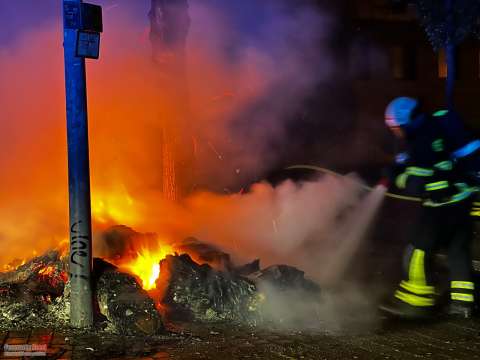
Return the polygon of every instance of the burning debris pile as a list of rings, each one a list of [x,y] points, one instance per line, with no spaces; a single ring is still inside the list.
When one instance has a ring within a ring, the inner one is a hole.
[[[259,260],[229,271],[219,271],[206,264],[200,265],[192,260],[188,254],[177,256],[168,256],[161,263],[161,270],[158,282],[161,295],[160,303],[166,307],[166,314],[168,318],[174,319],[206,321],[239,321],[244,323],[255,324],[262,321],[265,310],[270,307],[270,299],[262,290],[263,288],[274,289],[276,295],[281,296],[290,292],[302,292],[317,296],[321,292],[318,285],[304,277],[304,273],[296,268],[285,265],[275,265],[260,271]]]
[[[254,283],[243,277],[230,272],[214,270],[209,264],[200,265],[193,261],[188,254],[177,256],[168,256],[161,262],[159,284],[159,289],[162,294],[161,303],[167,307],[167,314],[171,319],[185,318],[191,320],[215,321],[228,320],[234,321],[236,320],[247,321],[254,316],[258,294]]]
[[[44,255],[35,258],[14,270],[0,274],[0,326],[7,328],[40,327],[60,328],[68,326],[70,308],[67,258],[58,251],[51,251]],[[97,307],[97,324],[101,327],[116,333],[131,335],[141,333],[154,334],[163,330],[163,325],[152,298],[143,290],[134,276],[119,271],[115,266],[100,259],[95,259],[93,271],[94,277],[95,299]]]
[[[144,334],[157,334],[163,331],[163,324],[159,313],[156,308],[154,301],[142,287],[134,276],[120,271],[113,265],[98,258],[94,260],[93,272],[95,277],[95,292],[100,314],[106,318],[104,324],[111,332],[129,335]]]
[[[96,326],[100,329],[114,333],[130,335],[145,334],[158,334],[165,330],[162,319],[173,320],[211,322],[216,321],[228,321],[255,324],[262,320],[262,308],[269,303],[269,298],[261,290],[266,284],[280,291],[295,291],[299,289],[317,295],[320,290],[316,284],[306,279],[302,271],[285,265],[272,266],[261,271],[259,260],[236,268],[227,254],[194,238],[189,238],[176,244],[170,244],[161,251],[150,248],[155,238],[153,234],[140,234],[126,227],[114,227],[102,235],[108,246],[110,253],[103,259],[95,258],[93,266],[93,280],[96,314]],[[60,251],[51,251],[29,261],[13,270],[0,274],[0,325],[9,328],[36,327],[63,327],[68,325],[70,306],[69,300],[68,263]],[[134,258],[133,243],[142,237],[149,239],[150,257],[141,256],[140,252]],[[165,248],[172,249],[172,254],[164,254]],[[128,265],[126,259],[137,266]],[[138,273],[138,268],[147,273]]]
[[[37,325],[66,325],[69,315],[69,304],[68,300],[69,290],[68,278],[65,260],[58,251],[53,251],[32,259],[14,270],[0,274],[0,325],[8,327],[19,327]]]

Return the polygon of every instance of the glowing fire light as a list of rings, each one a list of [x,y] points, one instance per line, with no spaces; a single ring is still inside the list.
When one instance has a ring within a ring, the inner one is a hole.
[[[139,210],[138,205],[130,195],[124,185],[122,185],[117,189],[110,189],[110,191],[106,191],[98,190],[92,193],[92,215],[95,221],[102,224],[110,223],[111,222],[121,224],[127,223],[131,225],[136,225],[140,217],[138,216]]]
[[[38,275],[42,277],[42,279],[48,282],[51,286],[56,287],[61,283],[65,283],[68,281],[68,277],[67,273],[63,270],[59,270],[56,266],[52,265],[47,265],[43,267],[38,271]]]
[[[6,272],[12,271],[25,264],[26,263],[26,259],[22,259],[21,261],[17,259],[8,264],[3,265],[3,271]]]
[[[70,242],[69,238],[64,238],[64,239],[59,242],[59,243],[55,248],[55,250],[59,251],[59,252],[61,256],[64,256],[68,253],[69,249]]]
[[[47,266],[38,271],[38,274],[44,276],[50,276],[54,274],[56,270],[54,266]]]
[[[146,290],[152,290],[156,288],[156,281],[160,274],[160,261],[168,255],[173,253],[172,249],[168,246],[162,246],[161,248],[155,251],[151,251],[148,249],[142,249],[137,253],[137,257],[132,261],[122,267],[139,277],[142,283],[142,287]]]

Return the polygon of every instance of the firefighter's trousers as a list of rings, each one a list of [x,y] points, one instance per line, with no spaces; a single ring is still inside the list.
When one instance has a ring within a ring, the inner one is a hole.
[[[471,254],[472,229],[473,223],[470,215],[471,201],[467,199],[461,202],[439,207],[423,207],[419,217],[411,235],[411,243],[406,251],[404,261],[404,278],[395,294],[395,297],[413,306],[433,306],[435,302],[435,289],[432,282],[432,255],[441,248],[445,248],[447,252],[450,271],[450,300],[469,306],[474,304],[474,285],[472,281]]]

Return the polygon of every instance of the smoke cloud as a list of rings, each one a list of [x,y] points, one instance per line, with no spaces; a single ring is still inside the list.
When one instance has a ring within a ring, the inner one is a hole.
[[[116,236],[116,244],[102,234],[95,239],[97,255],[111,258],[116,253],[126,253],[132,249],[138,249],[140,244],[149,250],[158,250],[160,244],[169,245],[187,237],[194,237],[205,243],[213,245],[231,255],[235,264],[239,265],[260,258],[262,268],[275,264],[287,264],[305,271],[307,277],[319,283],[323,289],[320,295],[301,288],[283,290],[265,280],[260,283],[259,289],[267,298],[261,309],[261,314],[265,323],[292,329],[327,329],[331,331],[362,330],[375,324],[375,295],[348,281],[348,270],[359,268],[358,250],[367,243],[369,228],[373,222],[384,198],[385,189],[381,186],[367,192],[362,182],[354,176],[344,177],[324,176],[304,183],[284,182],[275,187],[267,183],[256,183],[246,194],[221,195],[203,191],[191,196],[182,204],[168,202],[160,197],[155,200],[158,210],[149,209],[139,217],[145,220],[139,228],[155,229],[156,233],[138,237]]]
[[[377,193],[366,198],[356,179],[324,177],[315,181],[298,184],[288,181],[276,187],[261,181],[244,194],[219,195],[244,185],[247,189],[252,179],[261,177],[291,152],[290,139],[297,131],[293,120],[316,87],[329,81],[338,70],[329,44],[335,23],[328,14],[308,5],[289,5],[287,1],[257,1],[259,14],[248,14],[242,22],[233,21],[242,1],[235,1],[235,9],[213,2],[191,0],[192,25],[187,44],[186,77],[188,93],[183,102],[169,103],[170,93],[180,91],[176,82],[165,82],[160,87],[158,66],[152,62],[146,15],[144,19],[133,18],[130,11],[131,1],[120,1],[106,12],[100,61],[88,61],[88,87],[92,193],[92,212],[96,232],[115,224],[124,224],[142,232],[156,232],[160,239],[176,240],[190,236],[218,245],[235,255],[238,262],[260,257],[265,263],[284,262],[301,267],[310,275],[325,284],[339,280],[363,238],[381,200]],[[56,19],[18,37],[15,44],[0,49],[0,142],[4,150],[0,154],[0,240],[8,252],[0,253],[0,264],[30,256],[33,251],[43,251],[68,237],[68,201],[64,88],[60,20]],[[161,197],[162,165],[162,132],[166,124],[177,124],[179,113],[189,118],[183,120],[192,135],[188,142],[195,156],[193,194],[177,204],[170,203]],[[332,119],[319,119],[328,127]],[[245,1],[247,9],[253,1]],[[219,190],[216,194],[205,189]]]
[[[188,86],[188,98],[181,106],[190,107],[188,124],[193,128],[196,170],[196,186],[221,190],[235,184],[243,184],[260,175],[274,163],[287,143],[286,123],[318,81],[328,76],[331,63],[326,46],[332,21],[324,14],[308,6],[285,6],[286,2],[268,1],[258,5],[258,22],[252,14],[244,17],[250,23],[234,22],[236,9],[211,2],[191,1],[192,26],[188,41],[186,70]],[[13,256],[28,256],[32,249],[40,251],[67,237],[67,186],[63,65],[60,18],[19,34],[14,43],[0,49],[0,140],[4,149],[0,157],[1,176],[0,181],[0,239],[13,250],[0,258],[3,263]],[[102,53],[100,61],[88,61],[89,104],[93,214],[97,224],[124,223],[134,227],[142,223],[140,208],[158,208],[147,198],[161,190],[161,132],[165,123],[176,123],[178,104],[168,104],[163,100],[176,88],[158,88],[158,70],[152,62],[146,15],[144,19],[131,18],[131,2],[120,2],[113,8],[110,3],[104,17],[106,31],[102,38]]]

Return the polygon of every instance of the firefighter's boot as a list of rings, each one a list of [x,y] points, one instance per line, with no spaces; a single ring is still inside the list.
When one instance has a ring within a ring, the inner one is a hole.
[[[469,281],[451,281],[451,288],[450,293],[451,301],[448,310],[448,315],[461,318],[471,318],[473,314],[474,310],[474,293],[475,287],[473,282]]]
[[[472,318],[474,309],[473,305],[463,303],[463,302],[456,301],[452,301],[449,306],[448,309],[448,315],[453,317],[460,318],[468,319]]]
[[[390,316],[399,318],[412,320],[419,319],[428,319],[433,317],[435,313],[435,308],[434,304],[426,306],[420,306],[412,305],[396,297],[394,297],[379,306],[380,311]]]

